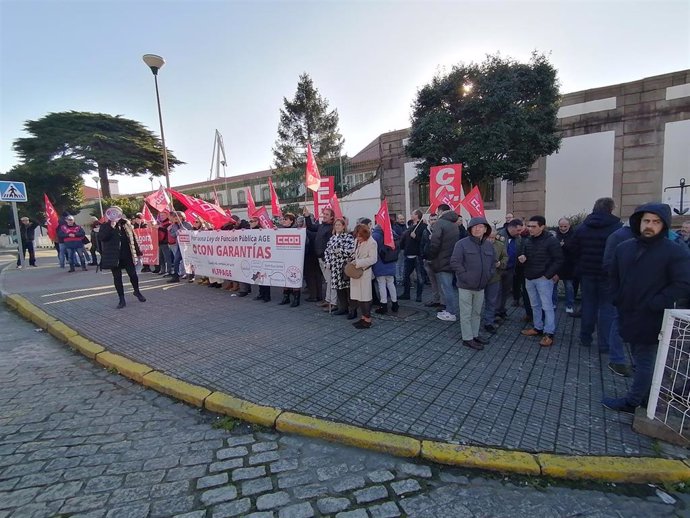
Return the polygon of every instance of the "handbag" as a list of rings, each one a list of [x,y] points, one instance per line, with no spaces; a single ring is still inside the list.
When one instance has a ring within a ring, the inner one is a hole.
[[[358,279],[362,277],[364,270],[360,268],[356,267],[354,262],[349,262],[344,265],[343,273],[346,277],[353,279]]]

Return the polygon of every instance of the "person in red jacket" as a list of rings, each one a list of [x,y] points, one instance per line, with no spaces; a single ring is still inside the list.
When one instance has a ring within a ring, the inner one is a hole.
[[[85,253],[83,240],[86,235],[85,230],[80,226],[75,223],[74,216],[69,215],[65,218],[65,222],[58,227],[58,236],[64,244],[66,253],[69,260],[70,266],[69,272],[74,272],[76,263],[75,256],[78,255],[81,262],[82,270],[87,271]]]

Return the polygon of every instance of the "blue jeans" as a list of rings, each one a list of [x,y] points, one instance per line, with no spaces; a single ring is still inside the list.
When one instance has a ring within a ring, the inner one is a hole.
[[[624,344],[620,336],[619,330],[617,309],[614,307],[613,311],[614,315],[611,321],[609,340],[608,342],[609,346],[609,362],[611,363],[624,365],[628,363]]]
[[[64,268],[65,266],[66,253],[65,248],[65,244],[63,243],[58,243],[58,257],[60,268]]]
[[[168,244],[159,244],[159,264],[161,273],[165,273],[172,274],[172,258]]]
[[[600,351],[609,351],[609,339],[612,321],[615,315],[615,307],[613,306],[608,283],[606,279],[601,279],[594,277],[583,276],[581,281],[582,297],[580,340],[583,345],[591,345],[593,332],[596,326],[597,332],[597,343]]]
[[[555,313],[553,305],[553,281],[544,277],[541,277],[536,279],[526,280],[526,287],[531,306],[534,325],[534,329],[541,330],[546,334],[553,335],[555,332]],[[545,317],[542,321],[542,309]]]
[[[396,283],[401,284],[403,279],[404,271],[405,259],[404,251],[400,250],[396,264]]]
[[[173,264],[173,275],[183,275],[186,273],[180,247],[176,245],[175,250]]]
[[[565,293],[565,300],[566,308],[573,308],[575,299],[575,296],[573,282],[572,280],[562,280],[558,282],[563,282]],[[558,283],[554,283],[553,301],[555,307],[558,303]]]
[[[658,345],[659,344],[631,344],[631,350],[635,369],[631,386],[626,396],[626,400],[629,405],[636,407],[642,405],[646,405],[648,399],[652,381]]]
[[[79,265],[85,269],[87,262],[85,255],[85,249],[83,246],[79,248],[71,248],[67,247],[65,250],[67,258],[70,264],[70,268],[73,269],[77,265]]]
[[[446,310],[447,312],[456,316],[458,315],[458,305],[459,301],[457,289],[453,287],[454,274],[450,272],[436,272],[437,280],[444,295],[446,306]]]
[[[501,299],[501,280],[487,285],[484,290],[484,308],[482,317],[483,319],[484,325],[493,325],[496,315],[496,311]]]
[[[421,298],[424,284],[422,270],[423,270],[422,261],[419,255],[412,258],[405,257],[404,263],[403,286],[404,294],[408,296],[410,295],[411,282],[410,278],[413,271],[416,271],[416,297]]]

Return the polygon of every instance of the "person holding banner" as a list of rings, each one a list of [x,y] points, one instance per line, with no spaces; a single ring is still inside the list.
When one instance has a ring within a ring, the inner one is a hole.
[[[133,228],[129,221],[123,218],[122,210],[118,207],[110,207],[105,213],[109,221],[101,226],[98,236],[101,244],[101,269],[111,269],[115,288],[119,298],[117,309],[123,309],[126,305],[122,276],[122,269],[126,271],[134,291],[134,296],[141,302],[147,301],[139,290],[139,284],[134,262],[142,255],[135,237]]]
[[[329,268],[332,273],[332,289],[336,290],[337,294],[338,308],[334,315],[343,315],[348,314],[352,319],[356,318],[356,312],[349,312],[349,297],[350,279],[344,275],[343,268],[351,259],[355,249],[355,239],[348,231],[344,219],[335,219],[334,224],[333,235],[329,240],[324,255],[324,259]]]
[[[169,228],[169,242],[172,237],[175,241],[175,245],[169,245],[173,254],[173,271],[171,279],[168,280],[169,283],[175,283],[180,281],[180,271],[184,274],[185,270],[182,254],[180,247],[177,243],[177,237],[179,232],[192,230],[192,225],[186,221],[186,217],[185,213],[181,211],[174,212],[173,224]]]
[[[371,236],[371,232],[368,225],[364,224],[358,224],[353,233],[356,241],[356,245],[353,262],[355,267],[364,271],[360,278],[350,278],[350,297],[353,302],[357,302],[362,315],[361,319],[353,324],[356,329],[367,329],[372,326],[371,315],[370,317],[372,302],[372,281],[373,277],[371,267],[376,263],[378,256],[377,245],[375,240]]]
[[[287,288],[286,286],[283,290],[283,297],[279,305],[285,305],[290,304],[290,307],[297,307],[300,305],[301,293],[301,288]],[[296,218],[294,214],[290,213],[286,213],[282,218],[281,223],[281,228],[295,228],[295,222]],[[290,302],[290,296],[292,293],[292,302]]]

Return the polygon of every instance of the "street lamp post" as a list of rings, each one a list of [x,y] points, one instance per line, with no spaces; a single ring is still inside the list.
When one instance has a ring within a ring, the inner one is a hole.
[[[169,172],[167,150],[165,143],[161,108],[159,92],[157,79],[158,73],[165,63],[165,60],[160,56],[152,54],[145,54],[142,59],[151,70],[154,76],[156,94],[161,136],[163,151],[164,170],[166,181],[166,188],[170,188]]]
[[[104,214],[103,209],[102,202],[102,198],[100,184],[100,177],[98,176],[94,176],[93,179],[96,183],[98,191],[99,203],[101,218],[102,218]]]

